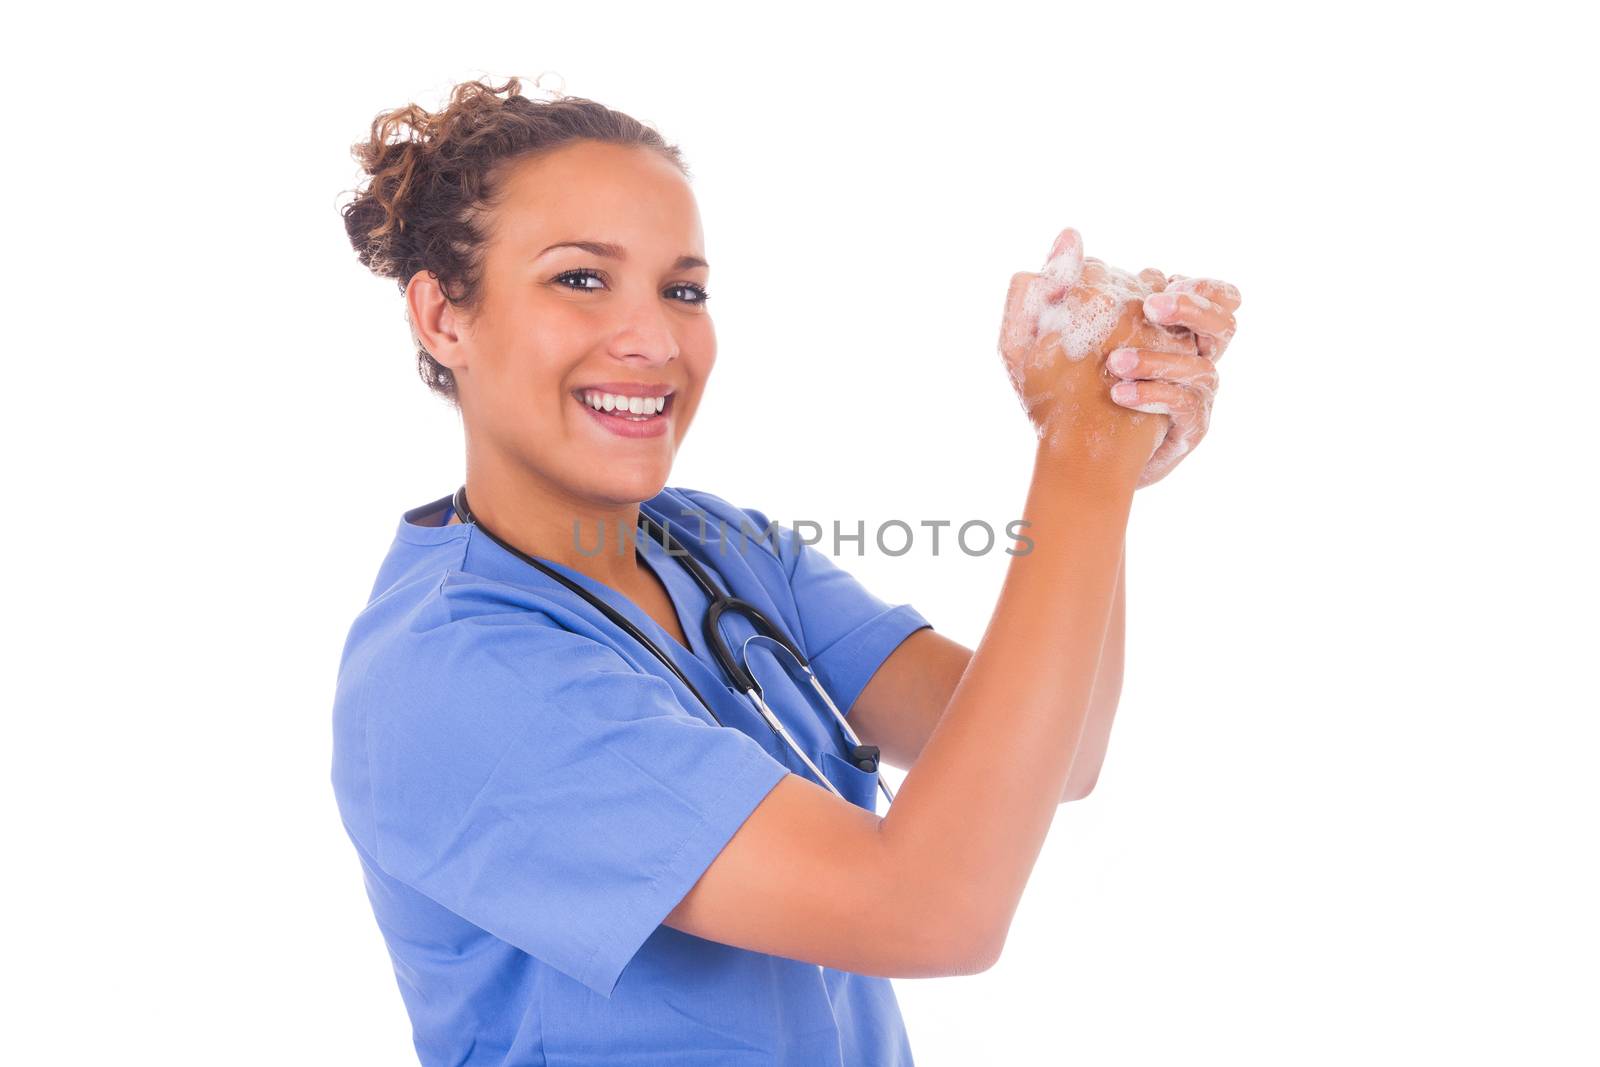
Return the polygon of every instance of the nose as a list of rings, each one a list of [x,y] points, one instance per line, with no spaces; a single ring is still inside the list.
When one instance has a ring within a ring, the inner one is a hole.
[[[612,337],[609,350],[614,357],[624,361],[632,361],[649,366],[665,365],[679,356],[680,348],[665,310],[657,306],[659,298],[647,304],[640,302],[630,302]]]

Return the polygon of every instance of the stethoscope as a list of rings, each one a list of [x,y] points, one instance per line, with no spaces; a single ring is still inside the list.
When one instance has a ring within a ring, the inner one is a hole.
[[[722,668],[771,729],[804,763],[824,786],[842,798],[842,794],[805,753],[762,697],[760,686],[746,668],[750,641],[768,640],[791,656],[839,725],[849,743],[845,746],[849,762],[863,771],[876,772],[878,785],[892,804],[894,797],[879,768],[879,747],[862,744],[819,681],[800,649],[754,605],[723,593],[696,559],[685,550],[673,552],[670,532],[641,510],[637,525],[683,563],[710,601],[704,624],[705,639]],[[706,709],[718,726],[725,726],[707,701],[667,654],[625,616],[569,578],[498,537],[471,513],[464,485],[454,492],[451,504],[463,523],[473,524],[498,545],[582,597],[661,661]],[[735,659],[720,630],[719,621],[727,611],[743,612],[757,631],[741,645],[744,662]]]

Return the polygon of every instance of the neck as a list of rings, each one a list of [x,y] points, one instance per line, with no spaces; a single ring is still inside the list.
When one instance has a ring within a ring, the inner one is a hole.
[[[544,481],[530,481],[522,471],[514,480],[492,470],[470,464],[465,490],[472,515],[502,540],[530,556],[557,563],[623,592],[635,588],[639,580],[638,538],[646,536],[636,528],[640,511],[638,502],[613,504],[576,497]]]

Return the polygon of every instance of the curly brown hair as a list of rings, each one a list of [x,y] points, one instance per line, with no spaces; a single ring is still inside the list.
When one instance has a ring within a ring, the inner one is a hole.
[[[428,271],[437,278],[447,301],[472,313],[482,298],[482,259],[488,236],[487,223],[507,164],[580,141],[594,141],[652,149],[671,161],[686,177],[691,176],[679,150],[651,126],[591,100],[549,90],[553,99],[539,102],[521,95],[520,79],[511,76],[501,87],[477,79],[454,86],[444,109],[432,113],[413,103],[376,115],[367,140],[353,145],[352,154],[370,178],[354,191],[357,197],[341,209],[346,231],[361,263],[378,276],[395,279],[402,294],[417,271]],[[418,372],[429,388],[459,409],[454,377],[424,348],[413,327]]]

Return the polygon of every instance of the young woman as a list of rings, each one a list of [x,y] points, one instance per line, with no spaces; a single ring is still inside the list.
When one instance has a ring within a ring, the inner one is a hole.
[[[412,106],[380,115],[357,153],[370,177],[343,215],[362,263],[402,287],[423,380],[460,409],[466,438],[466,485],[405,513],[343,651],[334,712],[333,787],[426,1064],[911,1064],[911,1052],[888,977],[974,974],[994,962],[1056,806],[1090,791],[1103,756],[1121,675],[1123,536],[1134,489],[1162,475],[1201,437],[1238,294],[1221,282],[1126,274],[1083,256],[1075,231],[1063,232],[1043,273],[1014,275],[1002,327],[1001,354],[1040,440],[1025,510],[1032,550],[1013,557],[998,605],[976,652],[942,636],[910,605],[887,605],[791,531],[709,492],[665,485],[716,359],[701,222],[678,150],[635,120],[578,97],[532,102],[507,85],[461,84],[438,114]],[[883,817],[875,812],[879,757],[909,771]]]

